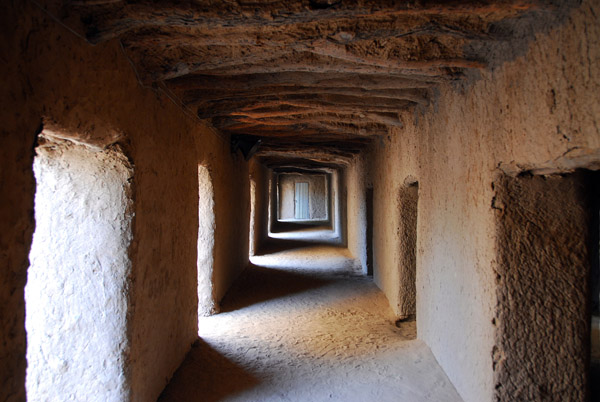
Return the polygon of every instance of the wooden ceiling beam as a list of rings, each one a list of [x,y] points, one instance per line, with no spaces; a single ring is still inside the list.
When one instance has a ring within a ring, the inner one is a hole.
[[[326,111],[333,113],[350,113],[359,115],[372,114],[396,114],[405,109],[385,107],[377,107],[361,105],[359,106],[346,106],[326,105],[317,103],[295,102],[287,101],[282,103],[274,103],[271,105],[266,105],[259,109],[252,110],[222,111],[202,111],[198,113],[198,117],[202,119],[218,117],[239,116],[262,117],[292,115],[304,113],[308,111],[315,113]],[[284,109],[281,107],[290,107]],[[405,106],[410,108],[410,105]]]
[[[364,96],[336,95],[324,94],[318,95],[291,95],[279,97],[265,97],[261,99],[251,99],[247,101],[242,101],[239,103],[246,103],[246,106],[240,109],[246,111],[259,109],[270,106],[278,102],[292,106],[300,106],[305,105],[317,107],[324,106],[344,106],[362,108],[367,107],[371,109],[376,108],[391,108],[402,109],[407,106],[416,103],[409,100],[403,99],[393,99],[368,95]],[[218,102],[208,102],[203,104],[210,107],[219,103],[226,108],[231,104],[227,101]]]
[[[307,142],[298,141],[294,142],[282,141],[274,139],[265,139],[265,143],[261,144],[257,152],[258,157],[268,157],[281,159],[289,161],[292,158],[302,158],[319,159],[323,161],[349,160],[366,148],[372,141],[347,141],[343,147],[338,143],[325,141]]]
[[[213,119],[213,124],[218,127],[223,127],[234,124],[234,122],[258,122],[262,121],[273,122],[288,122],[296,124],[307,124],[314,121],[320,122],[361,125],[377,124],[384,126],[403,127],[402,123],[398,118],[397,114],[391,113],[387,114],[381,113],[324,113],[320,111],[313,111],[308,113],[304,110],[298,114],[298,110],[295,114],[261,116],[257,117],[247,116],[239,116]]]
[[[301,153],[305,155],[310,154],[325,154],[346,157],[351,157],[360,152],[369,142],[348,142],[346,147],[341,147],[329,141],[306,141],[308,142],[299,141],[291,142],[287,141],[273,140],[273,141],[260,144],[259,151],[263,154],[267,152],[276,153],[287,153],[292,152],[297,154]]]
[[[262,164],[269,168],[277,168],[281,166],[291,166],[307,168],[324,168],[335,169],[344,168],[349,165],[355,154],[351,154],[347,156],[337,156],[324,153],[315,153],[297,154],[281,152],[261,152],[260,150],[256,153],[256,157],[260,160]]]
[[[247,122],[229,126],[223,128],[223,131],[231,133],[237,133],[249,135],[267,136],[271,135],[280,136],[288,136],[292,134],[295,136],[307,137],[316,135],[320,136],[327,135],[335,135],[338,140],[344,140],[350,137],[363,137],[383,135],[388,134],[388,129],[382,126],[374,127],[359,127],[347,125],[345,126],[327,123],[320,121],[315,121],[308,123],[270,122]]]
[[[486,63],[482,61],[472,60],[462,57],[462,54],[446,55],[443,57],[428,59],[411,60],[396,57],[392,58],[387,58],[367,56],[357,54],[351,51],[345,46],[333,43],[326,40],[322,39],[312,43],[311,45],[297,44],[292,45],[293,49],[299,52],[308,52],[336,60],[363,65],[382,68],[397,69],[419,69],[442,68],[446,67],[451,68],[486,68]]]
[[[289,129],[291,131],[297,131],[309,129],[313,129],[335,133],[360,136],[382,135],[387,133],[387,127],[370,122],[362,123],[343,123],[329,122],[325,120],[306,120],[302,121],[276,120],[259,121],[248,119],[235,122],[233,121],[226,125],[218,128],[226,129],[229,131],[243,131],[251,127],[270,127],[282,131]]]
[[[207,56],[198,55],[191,61],[185,57],[180,56],[171,58],[164,55],[154,58],[143,57],[139,58],[134,54],[130,56],[147,73],[145,79],[151,81],[158,81],[169,80],[190,74],[207,74],[215,77],[236,75],[241,73],[248,74],[268,74],[301,72],[337,74],[341,73],[364,74],[377,74],[409,77],[414,76],[418,79],[429,79],[442,78],[451,79],[456,78],[453,69],[472,68],[481,68],[486,64],[480,61],[457,57],[447,57],[425,60],[388,60],[356,56],[351,53],[340,51],[337,55],[316,49],[314,51],[294,52],[273,55],[268,53],[238,58],[223,58],[216,60]],[[173,58],[173,62],[167,61]]]
[[[403,123],[399,120],[397,111],[383,113],[380,111],[357,110],[356,108],[330,107],[315,107],[310,108],[306,107],[300,108],[299,107],[286,109],[276,108],[266,110],[233,112],[229,116],[233,117],[238,116],[244,116],[256,119],[273,118],[291,116],[307,117],[327,115],[327,118],[333,119],[341,115],[347,117],[340,117],[340,119],[354,120],[367,119],[373,122],[390,126],[403,128]]]
[[[101,4],[78,2],[74,5],[56,0],[41,0],[44,6],[56,15],[68,14],[69,8],[75,8],[86,23],[86,37],[93,43],[105,41],[142,27],[155,27],[178,26],[182,27],[197,26],[214,29],[225,27],[273,27],[348,19],[401,16],[406,15],[456,15],[460,16],[475,15],[485,15],[492,19],[504,18],[517,15],[525,11],[540,7],[540,2],[533,0],[498,0],[491,2],[476,0],[451,1],[437,0],[420,3],[410,1],[404,2],[392,1],[365,0],[357,2],[342,2],[326,9],[311,8],[305,1],[287,1],[281,5],[268,1],[255,1],[247,5],[231,2],[216,8],[211,2],[196,1],[183,4],[175,0],[156,3],[140,2],[109,2]]]
[[[314,41],[325,38],[333,43],[346,45],[376,40],[405,39],[415,41],[411,38],[424,36],[438,39],[443,42],[453,39],[466,41],[475,40],[496,40],[504,38],[499,34],[488,34],[489,22],[474,16],[467,27],[460,25],[464,23],[464,17],[453,18],[436,16],[420,19],[412,17],[406,18],[355,20],[344,20],[331,24],[313,24],[303,30],[304,35],[300,38],[286,27],[274,28],[267,30],[262,27],[222,27],[216,35],[214,30],[193,26],[171,26],[137,29],[122,37],[125,46],[133,45],[139,48],[150,47],[162,47],[169,48],[192,44],[196,48],[248,47],[277,49],[295,42],[308,45]]]
[[[240,99],[255,99],[259,100],[265,97],[284,97],[292,95],[332,95],[362,97],[373,97],[385,99],[397,99],[410,101],[419,104],[426,105],[429,103],[426,90],[416,89],[390,89],[364,90],[360,88],[351,87],[341,87],[333,88],[319,87],[277,86],[275,87],[264,87],[251,91],[225,91],[189,90],[184,92],[182,98],[183,102],[188,106],[192,107],[200,105],[208,101],[236,101]]]
[[[332,64],[350,69],[354,72],[364,71],[365,68],[383,70],[389,73],[415,74],[415,70],[420,71],[425,75],[444,75],[439,69],[448,68],[486,68],[486,62],[470,57],[465,57],[464,52],[467,42],[463,40],[446,41],[432,36],[432,40],[416,43],[408,38],[397,39],[383,47],[375,40],[366,41],[357,46],[335,43],[328,39],[290,39],[289,43],[281,42],[274,46],[260,45],[198,46],[191,37],[187,43],[171,46],[151,45],[146,47],[135,44],[135,52],[130,56],[149,74],[148,79],[159,81],[198,72],[211,72],[217,75],[223,75],[223,71],[244,71],[248,73],[248,68],[268,68],[270,72],[274,66],[301,71],[300,67],[306,71],[320,71],[324,69],[330,69]],[[389,48],[395,49],[390,53]]]
[[[373,112],[389,112],[396,113],[409,107],[415,103],[409,101],[371,97],[340,97],[332,96],[328,98],[320,97],[315,97],[311,99],[294,99],[290,98],[282,99],[273,99],[257,101],[255,100],[246,100],[234,102],[230,102],[216,103],[218,102],[206,103],[197,109],[197,113],[199,118],[203,119],[215,117],[232,115],[250,111],[256,111],[267,108],[275,108],[283,106],[287,106],[301,108],[322,108],[326,107],[343,108],[347,111],[352,111],[356,113]]]
[[[337,72],[330,73],[284,72],[279,74],[261,73],[254,74],[222,75],[217,77],[213,75],[192,74],[166,81],[167,85],[174,90],[198,89],[215,90],[258,91],[265,87],[288,86],[292,85],[313,87],[344,88],[351,84],[353,88],[367,90],[397,90],[417,88],[429,88],[447,79],[440,77],[409,75],[400,75],[376,73],[366,74],[343,73]]]

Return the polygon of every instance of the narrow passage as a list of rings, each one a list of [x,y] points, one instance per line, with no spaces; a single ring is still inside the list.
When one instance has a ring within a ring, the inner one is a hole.
[[[159,400],[164,402],[185,401],[301,401],[461,401],[460,397],[425,344],[416,339],[415,321],[395,326],[392,313],[384,296],[368,277],[361,276],[354,261],[345,249],[331,246],[310,246],[253,257],[252,264],[232,288],[223,302],[221,314],[201,319],[199,338]]]

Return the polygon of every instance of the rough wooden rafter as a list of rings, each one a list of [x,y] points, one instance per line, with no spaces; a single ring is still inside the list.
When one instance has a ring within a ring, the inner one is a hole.
[[[182,99],[185,104],[189,106],[197,106],[210,101],[236,101],[240,99],[255,99],[258,101],[266,97],[284,97],[298,95],[310,95],[317,96],[321,95],[348,96],[356,98],[364,97],[366,98],[389,99],[404,100],[424,105],[428,104],[427,92],[419,89],[395,89],[365,90],[353,87],[338,87],[334,88],[320,87],[281,86],[279,87],[265,87],[252,91],[224,91],[190,90],[183,93]]]
[[[462,79],[468,70],[487,68],[486,52],[478,52],[489,44],[511,39],[511,30],[496,29],[498,23],[536,9],[548,10],[551,3],[538,0],[430,0],[426,1],[366,0],[323,2],[317,6],[317,0],[260,0],[223,2],[216,7],[213,0],[35,0],[39,4],[71,29],[94,43],[118,38],[144,84],[163,88],[184,107],[197,111],[198,118],[209,119],[216,128],[227,134],[259,136],[264,140],[259,155],[274,163],[286,159],[309,165],[322,162],[348,161],[376,136],[389,134],[389,127],[403,128],[399,112],[428,105],[435,87],[442,83]]]
[[[348,86],[351,81],[354,88],[366,90],[395,89],[429,88],[445,81],[447,77],[437,77],[413,75],[401,75],[372,73],[368,74],[334,73],[321,73],[292,72],[275,74],[266,73],[248,74],[247,73],[227,76],[223,75],[216,77],[212,75],[192,74],[166,81],[169,86],[175,90],[195,89],[249,91],[259,91],[264,87],[287,86],[291,85],[336,88]]]
[[[214,124],[218,127],[225,127],[225,123],[232,121],[243,122],[249,119],[248,121],[270,121],[277,122],[286,121],[294,123],[306,124],[314,121],[321,122],[362,125],[363,124],[378,124],[384,126],[403,127],[402,123],[398,118],[397,113],[350,113],[335,111],[337,112],[326,112],[319,110],[295,109],[291,111],[253,114],[249,111],[248,115],[239,114],[222,119],[221,122]]]
[[[284,98],[269,97],[258,100],[253,99],[249,100],[212,102],[206,102],[196,110],[198,115],[202,119],[220,116],[226,116],[237,111],[244,112],[287,105],[293,107],[306,107],[311,108],[328,107],[343,107],[347,110],[353,110],[359,114],[362,110],[373,112],[398,112],[416,103],[402,99],[392,99],[372,97],[366,97],[326,95],[317,95],[310,97],[288,96]]]
[[[335,20],[413,15],[485,15],[493,19],[505,18],[540,6],[539,2],[531,0],[499,0],[487,2],[477,0],[451,1],[436,0],[420,4],[413,1],[400,2],[391,0],[383,1],[374,0],[351,2],[342,2],[336,6],[325,9],[311,8],[308,2],[303,1],[261,2],[257,1],[250,3],[246,6],[234,3],[225,4],[217,8],[209,2],[197,2],[184,5],[179,2],[166,0],[159,3],[102,1],[98,2],[48,0],[45,3],[49,9],[58,12],[76,3],[78,12],[88,21],[86,35],[95,44],[143,27],[185,26],[200,26],[213,29],[223,27],[239,26],[248,27],[270,27],[287,26],[311,22],[323,22]]]

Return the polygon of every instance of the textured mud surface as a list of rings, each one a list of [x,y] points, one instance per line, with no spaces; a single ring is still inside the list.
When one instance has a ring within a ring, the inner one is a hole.
[[[222,305],[224,313],[203,319],[200,323],[200,340],[193,348],[160,399],[164,401],[204,401],[225,400],[248,401],[315,401],[328,400],[351,401],[457,401],[461,400],[425,344],[416,339],[415,322],[402,323],[399,328],[394,325],[393,315],[384,296],[368,278],[354,274],[354,263],[345,250],[331,247],[310,247],[252,259],[267,267],[252,265],[234,286]],[[288,264],[279,264],[284,259]]]
[[[600,114],[600,49],[598,45],[600,18],[597,1],[584,1],[565,22],[529,44],[524,55],[491,71],[487,70],[468,87],[441,86],[440,97],[425,113],[401,114],[405,129],[394,128],[381,144],[374,144],[367,160],[373,165],[370,174],[374,189],[374,279],[394,306],[398,299],[398,269],[393,250],[399,250],[397,190],[408,176],[419,181],[417,244],[416,299],[419,338],[425,341],[465,401],[476,402],[493,400],[495,391],[492,352],[496,327],[491,323],[495,315],[497,285],[494,269],[502,250],[497,247],[492,185],[499,169],[514,176],[524,170],[534,170],[535,174],[566,171],[578,167],[595,169],[600,136],[597,119]],[[546,292],[547,304],[562,303],[564,296]],[[526,376],[520,378],[524,384],[532,379]],[[517,332],[507,332],[518,339]],[[565,340],[558,340],[561,348]]]
[[[586,187],[595,186],[597,182],[580,173],[566,176],[542,176],[511,178],[505,177],[498,181],[498,197],[495,202],[498,216],[498,247],[501,251],[497,269],[498,303],[494,323],[497,327],[494,360],[496,401],[513,400],[578,401],[588,400],[586,367],[589,356],[589,313],[586,309],[589,297],[588,292],[589,262],[590,258],[588,222],[592,222],[592,213],[597,214],[597,206],[593,209],[586,193]]]
[[[399,318],[403,318],[416,314],[416,289],[415,285],[416,269],[416,253],[418,190],[418,183],[412,183],[404,186],[400,189],[398,200],[400,218],[398,224],[398,229],[401,240],[399,249],[400,255],[399,274],[401,278],[398,297],[398,310],[400,313]]]
[[[31,248],[28,281],[25,291],[26,300],[27,358],[27,401],[69,400],[103,400],[119,401],[129,399],[124,373],[129,345],[126,336],[126,317],[129,285],[127,281],[131,268],[128,251],[132,237],[132,165],[118,148],[100,151],[70,142],[40,136],[34,168],[37,185],[35,204],[36,229]]]
[[[492,185],[499,169],[506,174],[564,172],[579,167],[598,168],[600,159],[600,3],[594,0],[419,1],[360,0],[356,2],[294,0],[215,3],[207,0],[151,2],[147,0],[113,1],[38,0],[5,2],[0,18],[0,63],[6,79],[1,87],[0,128],[0,223],[0,400],[25,400],[25,315],[23,291],[29,264],[28,254],[35,223],[33,217],[34,176],[32,171],[34,139],[43,118],[45,129],[57,126],[70,138],[100,147],[119,142],[135,165],[135,221],[133,227],[131,293],[129,384],[134,401],[155,401],[196,337],[198,206],[197,164],[207,164],[215,182],[214,295],[219,301],[246,263],[248,200],[246,161],[231,152],[227,134],[255,134],[265,137],[257,155],[274,167],[284,164],[311,168],[321,162],[334,170],[346,165],[348,173],[332,174],[332,192],[349,203],[334,202],[339,213],[334,227],[346,235],[354,256],[361,247],[362,189],[346,183],[345,176],[359,183],[356,153],[370,147],[365,159],[365,186],[373,187],[373,276],[395,309],[399,301],[399,273],[398,188],[410,176],[419,182],[416,269],[416,301],[419,337],[427,344],[466,402],[490,401],[495,393],[493,350],[497,328],[493,325],[498,291],[494,269],[499,259]],[[243,358],[219,350],[215,353],[237,363]],[[305,329],[282,319],[282,328]],[[347,216],[347,230],[341,231],[340,224]]]
[[[143,0],[119,1],[75,1],[39,0],[43,7],[92,44],[118,38],[144,84],[166,86],[179,101],[202,119],[208,119],[224,133],[245,136],[249,134],[262,137],[260,154],[274,161],[282,161],[281,154],[330,162],[348,161],[376,136],[387,135],[389,128],[405,125],[396,113],[428,104],[432,98],[430,89],[496,64],[495,48],[501,47],[503,59],[512,45],[498,45],[524,36],[518,21],[529,27],[532,21],[557,13],[555,2],[526,0],[464,1],[399,1],[364,0],[351,2],[304,0],[218,2],[204,0],[148,2]]]

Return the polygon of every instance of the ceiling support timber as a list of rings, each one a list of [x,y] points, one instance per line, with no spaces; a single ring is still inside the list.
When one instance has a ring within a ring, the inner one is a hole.
[[[219,7],[215,7],[210,2],[184,3],[173,0],[166,0],[159,3],[111,1],[91,2],[76,2],[76,11],[86,18],[87,23],[85,35],[91,43],[97,43],[121,36],[136,29],[162,27],[201,27],[205,29],[216,29],[224,27],[267,27],[271,28],[309,23],[326,23],[337,20],[367,18],[430,15],[486,15],[495,19],[511,17],[528,10],[539,8],[541,3],[533,0],[500,0],[489,2],[475,0],[453,1],[429,1],[421,4],[413,1],[399,2],[390,0],[378,1],[377,0],[342,3],[325,9],[318,9],[307,7],[307,3],[299,0],[286,2],[283,9],[277,3],[257,1],[247,5],[236,3],[226,3]],[[44,1],[47,9],[57,15],[63,15],[68,12],[69,2],[53,1]]]
[[[216,132],[233,136],[241,144],[245,136],[262,142],[256,156],[271,165],[293,162],[308,167],[318,164],[336,166],[347,163],[380,136],[401,135],[404,125],[401,117],[414,109],[427,108],[440,87],[463,80],[475,71],[498,65],[498,54],[515,38],[523,38],[518,27],[539,17],[549,18],[558,15],[556,2],[540,0],[354,0],[281,0],[223,1],[218,4],[211,0],[35,0],[36,4],[91,43],[117,39],[142,84],[165,90],[184,111],[194,110],[199,118],[214,126]]]
[[[243,112],[286,105],[293,107],[298,107],[319,108],[320,106],[341,107],[346,107],[346,110],[353,110],[359,113],[364,110],[372,112],[397,112],[416,103],[406,100],[371,97],[359,97],[328,95],[321,95],[308,98],[297,98],[287,97],[282,99],[247,100],[231,102],[206,102],[197,109],[198,116],[202,119],[220,116],[226,116],[236,111]]]
[[[322,95],[345,96],[357,98],[363,97],[368,98],[389,99],[404,100],[424,105],[428,104],[427,92],[419,89],[390,89],[372,90],[368,91],[359,88],[349,87],[325,88],[321,87],[265,87],[260,90],[254,91],[217,91],[195,90],[185,91],[182,98],[183,102],[188,106],[192,107],[201,105],[206,102],[235,101],[242,99],[255,99],[260,102],[262,98],[277,97],[284,97],[298,95],[307,95],[318,96]]]
[[[242,74],[229,76],[221,75],[217,77],[210,75],[192,74],[166,81],[167,85],[174,90],[199,89],[211,90],[258,91],[265,87],[288,86],[328,87],[326,88],[347,87],[351,81],[353,88],[366,90],[428,88],[435,86],[446,79],[436,77],[412,75],[375,74],[325,73],[289,72],[287,73],[274,73]]]

